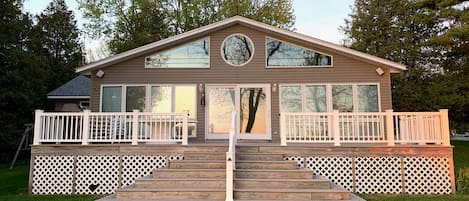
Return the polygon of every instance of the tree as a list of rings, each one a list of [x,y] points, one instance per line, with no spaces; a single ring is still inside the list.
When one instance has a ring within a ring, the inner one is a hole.
[[[85,26],[95,38],[104,37],[108,39],[108,43],[110,48],[113,53],[118,53],[194,29],[227,18],[238,15],[247,17],[283,28],[288,29],[292,28],[294,21],[294,17],[290,0],[175,0],[135,0],[131,1],[123,0],[79,0],[80,7],[84,14],[84,17],[91,21]]]
[[[73,78],[75,75],[75,69],[81,65],[83,60],[82,53],[83,46],[79,37],[80,33],[77,27],[73,12],[69,10],[64,0],[53,0],[48,6],[40,15],[36,16],[37,23],[34,27],[34,49],[44,60],[44,68],[48,69],[47,90],[50,91],[54,89]]]
[[[348,37],[346,42],[351,48],[407,65],[408,70],[392,77],[393,106],[396,111],[422,111],[435,110],[441,108],[450,108],[450,119],[454,121],[462,109],[454,108],[468,108],[469,101],[462,101],[460,97],[468,96],[461,94],[454,94],[453,91],[458,91],[467,88],[467,76],[458,76],[465,79],[455,79],[447,76],[454,74],[463,75],[467,68],[467,52],[463,52],[467,45],[468,30],[467,25],[467,7],[462,0],[429,0],[415,1],[407,0],[403,1],[397,0],[382,1],[370,0],[356,0],[350,20],[346,20],[346,24],[342,29]]]

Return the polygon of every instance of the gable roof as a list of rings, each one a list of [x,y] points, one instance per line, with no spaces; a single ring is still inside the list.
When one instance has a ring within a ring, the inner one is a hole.
[[[52,91],[47,94],[49,100],[50,99],[89,99],[90,97],[90,92],[91,88],[90,87],[90,78],[87,77],[83,75],[78,76],[59,87]]]
[[[391,72],[399,72],[406,69],[406,66],[401,64],[351,49],[329,42],[318,39],[313,37],[298,33],[276,27],[243,17],[239,16],[235,16],[227,19],[204,26],[193,30],[158,41],[109,57],[103,59],[83,66],[76,69],[77,74],[104,67],[149,53],[159,48],[168,46],[173,43],[186,39],[194,38],[236,24],[246,25],[252,27],[266,30],[307,42],[312,43],[323,48],[350,56],[363,61],[380,65],[391,68]]]

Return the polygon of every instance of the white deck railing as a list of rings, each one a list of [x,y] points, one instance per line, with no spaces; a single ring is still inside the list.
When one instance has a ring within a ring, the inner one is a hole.
[[[232,113],[232,118],[229,136],[229,143],[228,152],[226,152],[226,201],[233,201],[234,176],[234,172],[236,164],[235,159],[236,161],[236,152],[237,136],[237,132],[235,132],[236,126],[236,113],[234,110]]]
[[[394,112],[390,109],[385,112],[365,113],[340,113],[336,111],[328,113],[281,113],[280,124],[280,129],[281,145],[285,146],[289,143],[334,143],[335,146],[339,146],[343,143],[385,143],[393,147],[395,143],[404,144],[436,144],[449,145],[449,134],[448,111],[443,109],[438,112]]]
[[[132,112],[122,112],[116,113],[98,112],[94,113],[87,110],[83,112],[65,113],[45,113],[41,110],[36,110],[35,119],[34,140],[33,144],[38,145],[42,143],[81,143],[84,145],[91,143],[131,143],[135,145],[141,142],[170,143],[180,142],[184,145],[187,145],[188,139],[188,113],[143,113],[136,110]]]

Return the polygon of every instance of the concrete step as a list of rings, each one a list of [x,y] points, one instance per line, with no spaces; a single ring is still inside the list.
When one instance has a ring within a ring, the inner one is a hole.
[[[187,188],[198,189],[202,188],[204,189],[208,188],[213,189],[225,189],[226,183],[225,179],[219,178],[155,178],[149,177],[151,178],[145,178],[137,179],[134,184],[134,188],[158,188],[162,189],[181,188]]]
[[[239,200],[350,200],[350,194],[347,190],[333,189],[234,189],[234,199]]]
[[[226,179],[226,169],[224,168],[222,169],[156,169],[152,171],[152,177],[157,178],[213,178]]]
[[[226,168],[226,164],[224,160],[181,160],[179,161],[173,161],[169,162],[169,168],[172,169],[222,169]]]
[[[241,189],[253,189],[257,188],[272,189],[331,189],[331,184],[328,180],[320,179],[263,179],[241,178],[236,178],[234,181],[234,188]]]
[[[298,168],[296,162],[294,161],[256,161],[240,160],[236,160],[236,168],[239,169],[273,169],[277,170],[281,169],[290,170],[294,170]]]
[[[168,189],[150,188],[133,188],[133,186],[128,187],[116,190],[116,199],[148,199],[152,198],[163,199],[172,199],[176,200],[189,199],[193,199],[216,200],[225,199],[225,189],[199,189],[177,188]]]
[[[238,152],[240,153],[236,153],[236,159],[239,160],[259,161],[282,161],[283,159],[283,154],[267,153],[256,153],[242,152]]]
[[[187,160],[225,160],[226,154],[225,152],[184,152],[184,159]]]
[[[278,170],[256,169],[236,169],[234,175],[235,173],[235,178],[243,178],[276,179],[313,179],[313,175],[314,175],[312,171],[308,169],[285,170]]]

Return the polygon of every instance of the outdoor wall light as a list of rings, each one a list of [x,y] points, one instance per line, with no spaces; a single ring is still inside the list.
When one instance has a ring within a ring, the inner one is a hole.
[[[96,73],[96,77],[100,79],[103,78],[104,74],[105,74],[103,70],[99,69]]]
[[[277,90],[277,84],[275,83],[273,83],[272,88],[272,92],[276,92]]]
[[[384,70],[381,68],[377,68],[376,71],[379,76],[382,76],[384,74]]]

